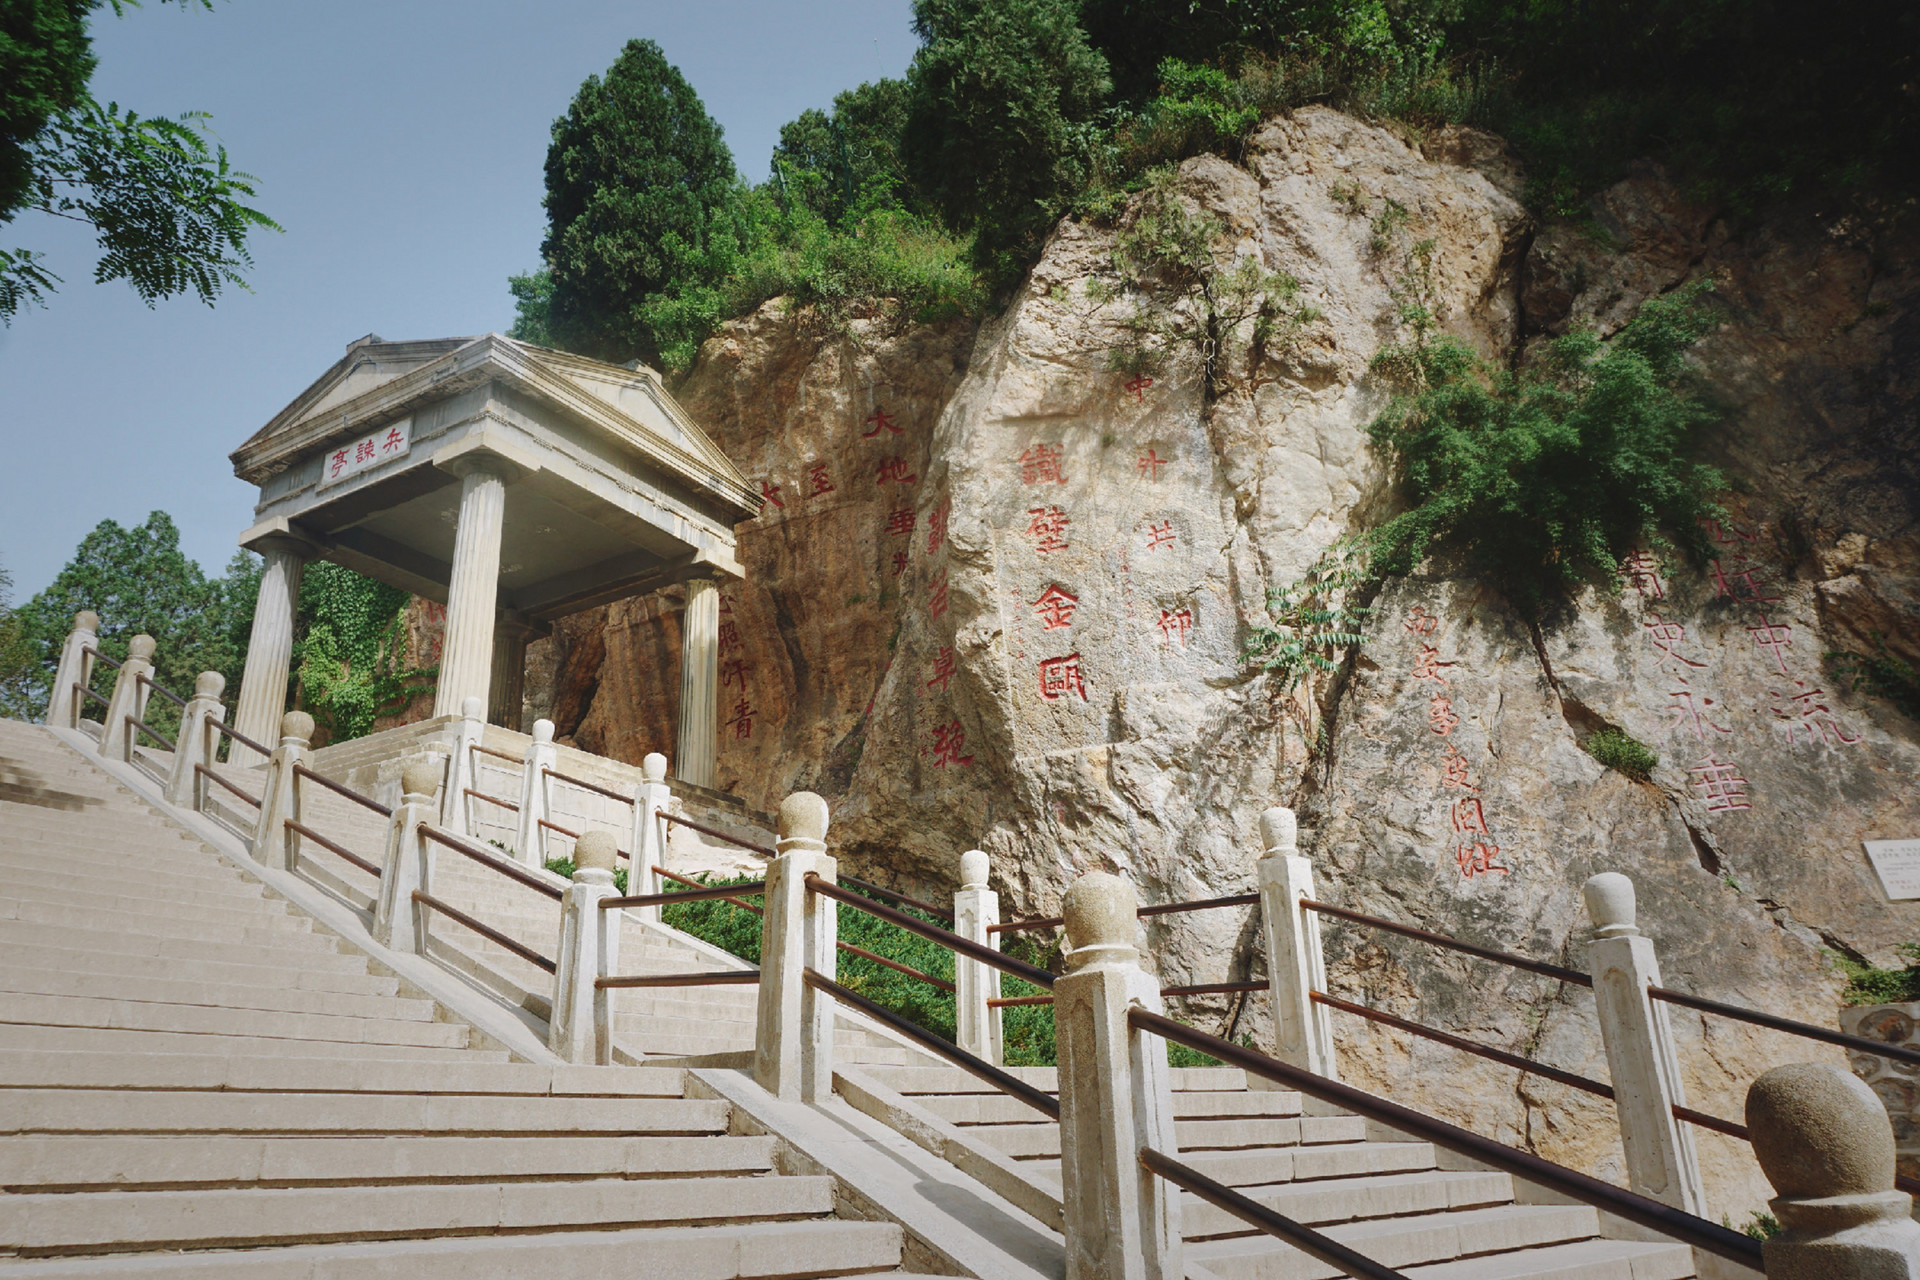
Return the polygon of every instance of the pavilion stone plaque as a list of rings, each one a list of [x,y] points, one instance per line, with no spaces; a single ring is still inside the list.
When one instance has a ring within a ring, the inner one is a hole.
[[[1864,848],[1890,900],[1920,900],[1920,839],[1864,841]]]
[[[334,446],[323,459],[319,488],[324,488],[347,480],[388,463],[405,457],[410,450],[411,418],[407,417],[387,424],[352,442]]]

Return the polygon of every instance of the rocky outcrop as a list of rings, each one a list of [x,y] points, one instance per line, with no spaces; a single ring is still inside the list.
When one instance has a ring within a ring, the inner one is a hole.
[[[1226,342],[1211,386],[1192,324],[1161,324],[1149,375],[1118,372],[1143,306],[1180,320],[1190,303],[1126,290],[1113,269],[1118,227],[1063,223],[1019,294],[984,328],[877,312],[836,320],[771,304],[711,339],[679,396],[771,500],[740,541],[748,579],[724,593],[721,785],[764,810],[795,786],[827,794],[848,867],[930,893],[950,888],[959,850],[984,847],[1015,914],[1050,914],[1067,882],[1090,868],[1122,871],[1154,902],[1250,888],[1259,810],[1291,802],[1333,899],[1528,955],[1581,965],[1581,880],[1604,868],[1631,873],[1673,986],[1831,1024],[1837,984],[1823,947],[1890,962],[1920,910],[1885,901],[1857,842],[1920,832],[1918,727],[1835,678],[1825,654],[1883,642],[1892,655],[1916,653],[1915,368],[1920,356],[1913,229],[1795,209],[1748,226],[1715,218],[1649,168],[1598,199],[1588,227],[1535,232],[1518,201],[1519,174],[1494,138],[1451,130],[1415,146],[1392,132],[1312,107],[1266,124],[1238,166],[1205,156],[1181,166],[1180,199],[1222,226],[1230,255],[1292,276],[1317,314],[1281,343]],[[1413,303],[1492,360],[1509,361],[1573,323],[1617,329],[1642,299],[1712,274],[1727,318],[1697,353],[1729,415],[1713,446],[1739,487],[1707,563],[1648,557],[1534,626],[1482,586],[1435,564],[1381,592],[1365,643],[1338,675],[1289,694],[1242,655],[1268,598],[1392,501],[1364,429],[1387,395],[1371,367]],[[1599,1077],[1606,1073],[1585,992],[1341,928],[1329,934],[1335,987],[1373,1004]],[[537,658],[529,686],[574,744],[628,759],[671,746],[678,686],[676,602],[668,594],[568,619]],[[1618,1173],[1594,1099],[1342,1020],[1347,1076],[1595,1171]],[[1678,1019],[1695,1106],[1732,1117],[1755,1070],[1811,1052],[1792,1041],[1693,1017]],[[1153,950],[1170,982],[1236,979],[1262,963],[1243,913],[1208,911],[1155,924]],[[1757,1205],[1764,1189],[1745,1151],[1703,1135],[1717,1214]],[[1646,782],[1603,767],[1581,747],[1603,728],[1623,729],[1660,755]],[[1265,1013],[1219,1000],[1189,1010],[1202,1022],[1260,1036]]]

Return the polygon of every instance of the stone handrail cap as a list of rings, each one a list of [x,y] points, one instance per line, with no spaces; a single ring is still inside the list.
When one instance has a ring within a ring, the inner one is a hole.
[[[129,642],[128,649],[129,658],[133,659],[146,660],[150,659],[158,644],[152,636],[143,633],[135,635]]]
[[[1636,891],[1632,880],[1624,874],[1616,872],[1603,872],[1590,877],[1583,886],[1583,895],[1596,937],[1609,937],[1636,934]]]
[[[781,841],[797,839],[823,843],[829,823],[829,809],[826,801],[815,793],[802,791],[790,794],[782,801],[778,813],[778,833]]]
[[[478,696],[469,696],[463,700],[462,709],[463,718],[470,719],[485,720],[485,707],[484,700]]]
[[[95,611],[82,609],[74,615],[74,629],[89,632],[97,632],[99,625],[99,618]]]
[[[1297,851],[1297,820],[1293,810],[1283,806],[1273,806],[1263,812],[1260,819],[1260,830],[1264,852],[1263,856],[1288,856]]]
[[[644,779],[649,783],[663,783],[666,778],[668,759],[660,752],[650,752],[643,758],[642,765]]]
[[[1892,1191],[1895,1175],[1895,1139],[1884,1105],[1865,1083],[1843,1067],[1825,1063],[1797,1063],[1773,1068],[1759,1077],[1748,1090],[1745,1115],[1754,1152],[1768,1181],[1782,1199],[1814,1199]]]
[[[401,777],[403,794],[407,797],[430,798],[438,789],[441,778],[440,758],[427,755],[419,755],[406,758],[401,765]]]
[[[617,845],[615,836],[611,831],[593,827],[582,833],[574,845],[573,860],[577,870],[598,870],[611,871],[615,869],[617,860]]]
[[[962,889],[987,889],[990,872],[990,864],[988,856],[983,850],[974,849],[963,852],[960,859],[959,870]]]
[[[195,681],[194,696],[199,699],[218,699],[223,695],[226,685],[226,680],[223,674],[216,671],[207,671],[199,674]]]
[[[550,719],[542,718],[536,720],[533,727],[532,737],[535,743],[542,744],[551,743],[554,737],[555,725]]]
[[[315,722],[312,716],[302,711],[291,711],[284,714],[281,721],[281,736],[283,740],[290,739],[298,740],[303,745],[311,741],[315,728]]]
[[[1093,948],[1132,947],[1137,925],[1135,892],[1131,884],[1120,877],[1101,872],[1093,872],[1082,876],[1071,885],[1064,896],[1062,911],[1068,943],[1073,953]]]

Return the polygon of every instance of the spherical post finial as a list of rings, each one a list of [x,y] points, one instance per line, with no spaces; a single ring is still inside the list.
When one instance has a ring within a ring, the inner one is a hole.
[[[646,782],[654,784],[664,783],[666,779],[668,760],[661,752],[650,752],[643,758],[642,765],[643,776]]]
[[[207,671],[199,674],[196,679],[194,693],[195,698],[206,700],[217,700],[223,695],[226,685],[226,677],[217,671]]]
[[[150,660],[157,647],[157,642],[152,636],[142,633],[131,638],[128,645],[128,655],[130,659]]]
[[[406,758],[402,763],[401,776],[403,796],[407,802],[429,802],[441,784],[441,758],[427,755],[417,755]]]
[[[478,696],[468,696],[463,700],[462,709],[463,717],[470,720],[485,720],[485,700]]]
[[[594,828],[583,832],[576,842],[573,851],[573,860],[577,871],[596,870],[611,872],[615,869],[617,861],[617,843],[615,835],[609,830]]]
[[[1583,895],[1592,924],[1594,938],[1605,938],[1637,935],[1635,886],[1630,878],[1619,872],[1603,872],[1590,877],[1583,886]]]
[[[304,747],[310,744],[315,730],[315,720],[310,714],[298,710],[285,713],[281,721],[281,738],[283,743],[292,742]]]
[[[555,727],[553,721],[545,718],[536,719],[533,728],[532,737],[535,743],[544,744],[551,743],[554,737]]]
[[[1098,871],[1081,876],[1068,890],[1062,908],[1069,953],[1069,967],[1078,968],[1102,957],[1131,959],[1136,957],[1133,941],[1137,931],[1136,898],[1132,885],[1119,877]]]
[[[99,617],[95,611],[84,609],[76,612],[74,616],[74,629],[86,632],[97,632],[99,627]]]
[[[1263,848],[1263,857],[1297,856],[1297,819],[1292,809],[1282,806],[1273,806],[1263,812],[1260,819],[1260,830]]]
[[[963,852],[960,859],[959,870],[962,890],[987,890],[990,873],[990,862],[987,854],[978,848]]]
[[[778,813],[779,851],[783,853],[791,849],[802,849],[817,852],[825,850],[825,836],[829,823],[829,809],[825,800],[815,793],[803,791],[790,794],[782,801]]]
[[[1865,1083],[1843,1067],[1822,1062],[1779,1066],[1764,1073],[1749,1087],[1745,1115],[1755,1156],[1778,1195],[1787,1200],[1822,1200],[1843,1196],[1870,1196],[1895,1189],[1895,1139],[1884,1105]]]

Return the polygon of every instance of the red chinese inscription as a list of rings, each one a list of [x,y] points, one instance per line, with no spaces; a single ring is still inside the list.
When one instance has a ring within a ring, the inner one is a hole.
[[[1174,545],[1176,538],[1170,519],[1159,525],[1148,524],[1147,548],[1149,552]]]
[[[864,421],[873,427],[867,432],[863,433],[863,438],[872,438],[879,435],[883,430],[897,435],[902,433],[902,429],[895,424],[894,419],[880,408],[876,408]]]
[[[944,725],[936,726],[934,732],[934,742],[931,749],[935,766],[944,768],[950,765],[965,767],[973,762],[972,754],[962,754],[965,746],[965,732],[960,722],[955,720]]]
[[[725,724],[733,728],[735,739],[746,739],[751,737],[755,712],[744,695],[733,708],[733,714]]]
[[[1444,737],[1451,734],[1460,722],[1460,717],[1452,710],[1450,699],[1442,695],[1436,695],[1430,702],[1428,716],[1429,728],[1436,734]]]
[[[892,554],[892,566],[893,576],[898,577],[902,575],[909,565],[909,554],[905,551],[897,551]]]
[[[1648,551],[1636,550],[1621,560],[1619,567],[1619,574],[1624,584],[1639,592],[1645,598],[1666,599],[1666,585],[1660,575],[1660,561]]]
[[[760,484],[762,497],[767,503],[776,508],[784,509],[784,502],[780,500],[779,495],[782,486],[772,484],[767,480],[762,480]]]
[[[720,665],[720,684],[723,689],[734,685],[738,686],[743,695],[746,691],[747,679],[750,668],[744,660],[736,658]]]
[[[1827,696],[1823,690],[1809,688],[1805,681],[1794,680],[1796,692],[1769,691],[1777,727],[1783,731],[1790,747],[1797,744],[1799,734],[1804,732],[1809,746],[1814,742],[1816,735],[1827,745],[1854,745],[1862,740],[1861,735],[1850,736],[1830,708],[1821,700]]]
[[[1432,635],[1439,625],[1439,618],[1421,607],[1416,605],[1409,613],[1404,623],[1404,628],[1409,634],[1420,635]]]
[[[1036,539],[1036,551],[1043,555],[1066,549],[1068,545],[1066,536],[1071,520],[1059,506],[1028,509],[1030,520],[1026,533]]]
[[[937,687],[944,694],[947,690],[955,669],[955,661],[952,646],[941,646],[937,651],[932,664],[934,675],[926,681],[926,687],[930,689]]]
[[[1150,448],[1146,453],[1140,456],[1137,462],[1137,471],[1152,482],[1159,482],[1161,469],[1168,465],[1169,460],[1160,458],[1155,450]]]
[[[1082,674],[1078,652],[1061,657],[1046,659],[1039,664],[1038,674],[1040,695],[1047,701],[1056,701],[1068,695],[1076,695],[1083,701],[1089,700]]]
[[[1733,762],[1719,762],[1715,753],[1710,754],[1688,768],[1695,778],[1691,785],[1700,795],[1708,812],[1751,810],[1751,804],[1745,790],[1747,783]]]
[[[876,475],[876,484],[883,484],[891,482],[903,484],[911,484],[917,481],[917,475],[909,472],[905,459],[897,456],[883,460]]]
[[[1788,624],[1770,622],[1763,611],[1759,616],[1759,623],[1747,628],[1757,647],[1770,652],[1780,674],[1784,676],[1788,674],[1783,652],[1791,646],[1792,627]]]
[[[1066,484],[1062,469],[1064,447],[1057,444],[1036,444],[1022,454],[1020,460],[1023,484],[1049,483]]]
[[[951,502],[947,501],[934,508],[929,514],[927,552],[931,554],[938,550],[947,533],[951,509]]]
[[[1044,630],[1060,629],[1070,625],[1078,604],[1078,598],[1064,591],[1057,583],[1047,587],[1032,605],[1035,615],[1041,619]]]
[[[736,623],[729,621],[724,621],[719,624],[717,636],[718,652],[723,655],[740,644]]]
[[[1471,781],[1468,757],[1449,741],[1442,756],[1443,770],[1442,785],[1447,788],[1477,792],[1478,788]]]
[[[1438,648],[1434,645],[1421,643],[1412,671],[1413,678],[1417,680],[1430,680],[1443,686],[1448,683],[1441,673],[1441,669],[1454,664],[1450,662],[1443,662],[1438,659]]]
[[[1137,402],[1144,402],[1144,391],[1154,386],[1154,379],[1141,375],[1133,378],[1124,384],[1124,389],[1128,392],[1135,395]]]
[[[819,496],[834,491],[835,487],[828,475],[828,464],[824,462],[815,462],[808,464],[810,488],[809,496]]]
[[[1184,607],[1176,611],[1161,610],[1157,625],[1168,643],[1177,644],[1180,649],[1187,648],[1187,640],[1193,626],[1193,617],[1191,608]]]
[[[1649,613],[1643,629],[1654,646],[1662,655],[1656,663],[1656,670],[1665,670],[1680,683],[1688,683],[1683,668],[1702,669],[1708,664],[1687,657],[1678,650],[1687,637],[1685,625],[1666,621],[1657,613]]]
[[[377,456],[374,441],[369,439],[356,444],[354,462],[358,464],[372,460]]]
[[[912,510],[903,508],[892,512],[887,519],[886,532],[889,536],[910,536],[914,533],[917,522],[916,513]]]
[[[1714,722],[1709,715],[1718,705],[1713,698],[1703,695],[1697,700],[1692,690],[1670,691],[1669,721],[1667,727],[1670,732],[1683,727],[1689,729],[1700,741],[1707,741],[1706,734],[1710,731],[1729,737],[1733,731]]]
[[[928,606],[930,619],[939,619],[946,611],[949,604],[949,591],[948,574],[944,569],[932,585]]]
[[[1744,603],[1778,603],[1783,597],[1762,594],[1768,589],[1763,580],[1767,572],[1763,566],[1753,566],[1743,557],[1736,557],[1728,564],[1717,558],[1711,562],[1717,597]]]

